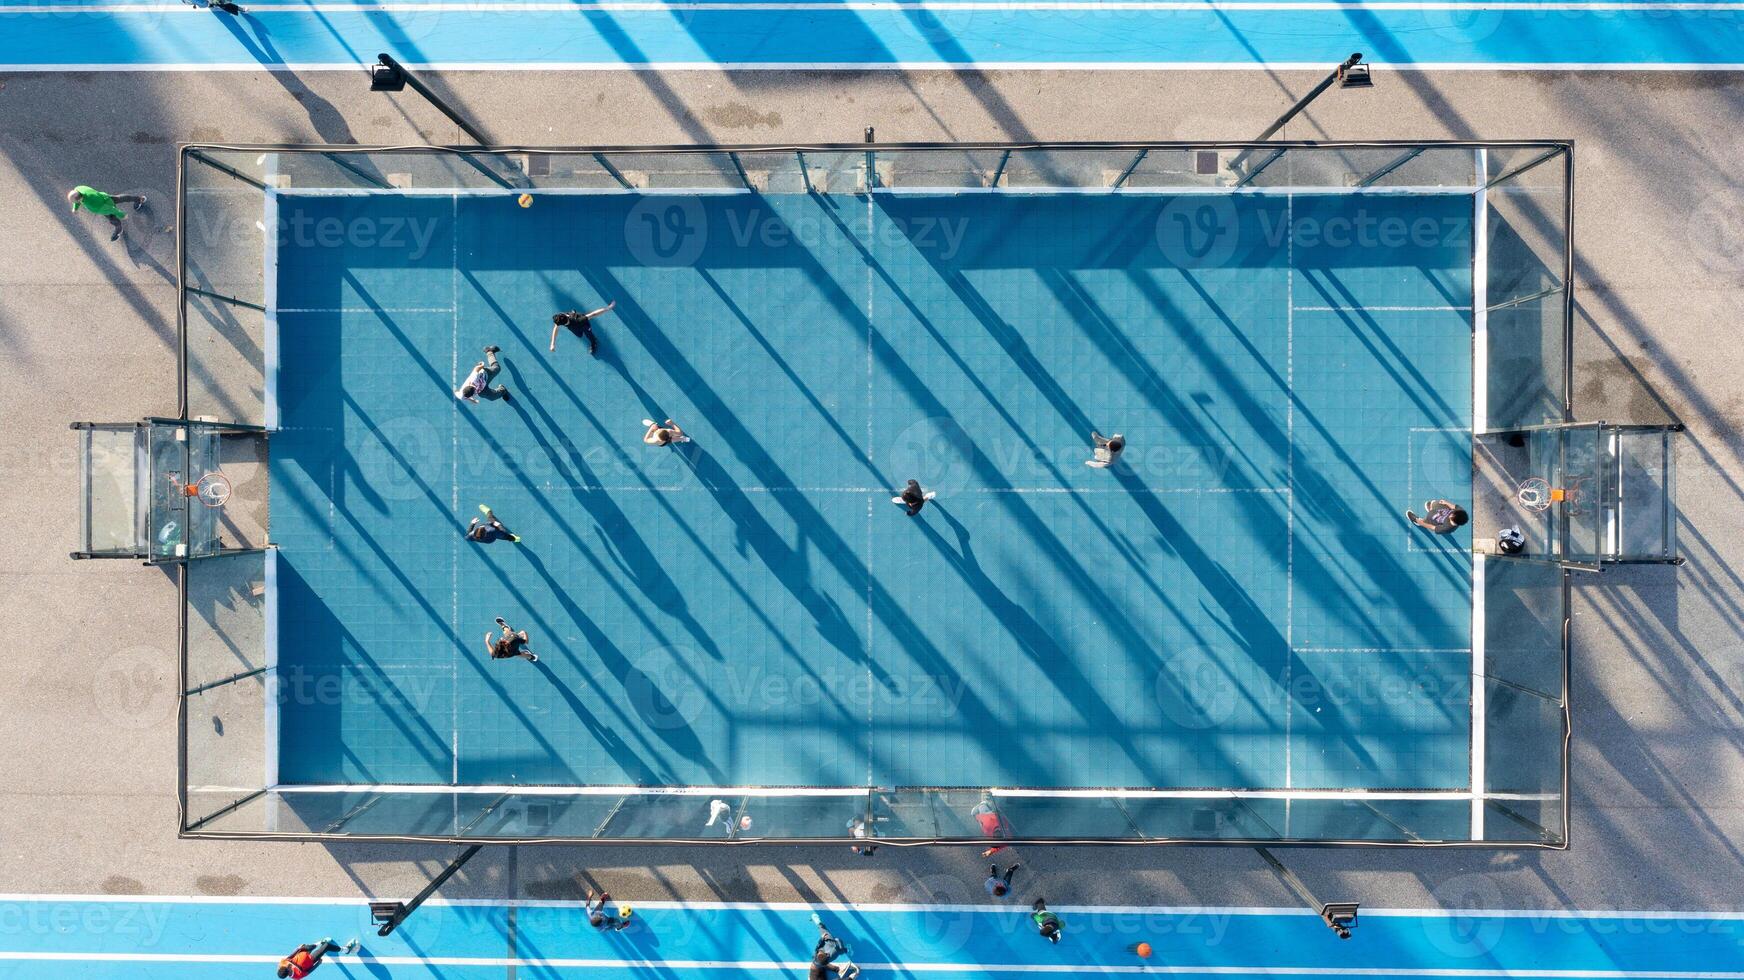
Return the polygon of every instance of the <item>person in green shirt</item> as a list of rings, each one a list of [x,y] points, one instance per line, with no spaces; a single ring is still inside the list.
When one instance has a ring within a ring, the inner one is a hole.
[[[1041,936],[1054,944],[1060,942],[1063,932],[1063,923],[1057,915],[1048,909],[1043,899],[1038,897],[1032,906],[1032,920],[1036,925]]]
[[[75,212],[82,207],[94,214],[104,216],[115,228],[110,241],[118,239],[122,232],[122,221],[127,216],[118,205],[132,203],[136,212],[146,206],[145,196],[128,194],[112,195],[81,184],[68,192],[67,198]]]

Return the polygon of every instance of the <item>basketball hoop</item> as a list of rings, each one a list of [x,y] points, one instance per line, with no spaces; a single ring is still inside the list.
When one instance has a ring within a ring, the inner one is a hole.
[[[231,495],[232,486],[227,477],[221,473],[215,471],[203,475],[196,483],[185,485],[182,490],[186,496],[197,498],[205,507],[214,508],[224,505]]]
[[[1550,487],[1546,479],[1534,477],[1521,482],[1518,488],[1516,498],[1519,504],[1528,509],[1541,512],[1548,509],[1553,500],[1561,496],[1561,492]]]

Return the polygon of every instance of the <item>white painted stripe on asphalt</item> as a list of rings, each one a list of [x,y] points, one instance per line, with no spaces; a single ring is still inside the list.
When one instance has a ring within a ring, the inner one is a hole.
[[[1502,969],[1239,966],[1178,966],[1174,965],[917,963],[887,964],[860,962],[864,972],[959,974],[1003,973],[1054,975],[1090,974],[1103,975],[1160,974],[1187,976],[1265,975],[1270,976],[1344,977],[1545,978],[1552,980],[1744,980],[1744,972],[1725,971],[1520,970]],[[807,963],[775,961],[659,960],[584,958],[455,957],[373,956],[329,956],[334,963],[352,962],[396,966],[434,966],[512,968],[677,969],[718,970],[805,970]],[[231,964],[278,962],[273,955],[33,952],[0,952],[0,961]]]

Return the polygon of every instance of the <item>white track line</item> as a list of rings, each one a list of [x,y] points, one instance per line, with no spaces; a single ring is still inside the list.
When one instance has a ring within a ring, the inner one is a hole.
[[[247,11],[250,17],[320,13],[539,13],[739,11],[804,11],[827,10],[879,11],[1173,11],[1194,12],[1383,11],[1662,12],[1712,12],[1744,9],[1744,2],[1653,3],[1649,2],[1484,2],[1480,0],[1360,0],[1345,3],[1332,0],[1229,2],[1225,0],[1020,0],[818,0],[814,2],[724,2],[709,0],[694,3],[639,0],[601,0],[591,3],[532,2],[476,3],[367,3],[251,4]],[[109,4],[85,6],[28,5],[0,6],[0,15],[82,14],[133,15],[187,12],[186,4]]]
[[[1091,487],[1051,487],[1029,488],[997,487],[971,487],[941,491],[941,497],[993,494],[1012,494],[1129,495],[1134,492],[1125,488]],[[566,489],[592,492],[629,493],[645,492],[664,493],[700,490],[695,484],[631,485],[616,486],[576,485],[546,483],[538,485],[541,490]],[[895,494],[900,488],[852,486],[848,487],[739,487],[734,489],[742,493],[869,494]],[[1139,491],[1154,495],[1175,494],[1289,494],[1286,488],[1162,487]]]
[[[1271,62],[1008,62],[931,60],[927,61],[833,62],[829,63],[698,61],[630,63],[620,62],[515,62],[467,61],[403,62],[404,67],[427,71],[639,71],[662,72],[689,71],[772,71],[803,72],[932,71],[957,70],[969,65],[981,71],[1194,71],[1284,71],[1325,72],[1325,63]],[[1744,62],[1710,63],[1549,63],[1500,61],[1491,63],[1455,63],[1373,64],[1391,71],[1442,72],[1459,71],[1512,72],[1692,72],[1716,73],[1744,71]],[[179,63],[99,64],[32,63],[0,65],[0,71],[42,73],[145,72],[270,72],[359,71],[365,62],[296,62],[280,64],[240,63],[189,64]],[[1338,189],[1338,193],[1352,193],[1355,189]]]
[[[1744,922],[1744,911],[1589,909],[1364,908],[1364,917],[1441,919],[1446,918],[1479,918],[1576,921],[1604,919],[1631,919],[1649,921],[1685,921]],[[372,897],[148,895],[0,893],[0,903],[128,905],[153,904],[186,905],[265,905],[362,907],[372,902]],[[986,913],[997,907],[974,904],[744,902],[648,900],[634,902],[639,909],[683,911],[735,911],[809,912],[815,910],[873,913],[942,912]],[[1086,914],[1180,916],[1253,916],[1318,917],[1316,912],[1302,908],[1203,906],[1061,906],[1056,911]],[[500,899],[454,899],[434,896],[425,905],[464,908],[577,908],[574,900]]]
[[[1558,980],[1744,980],[1744,972],[1705,971],[1540,970],[1435,968],[1121,965],[1099,964],[989,964],[973,963],[885,964],[861,962],[860,969],[870,973],[1097,975],[1161,974],[1187,976],[1244,976],[1486,978],[1544,978]],[[484,957],[348,956],[329,956],[333,962],[406,966],[579,969],[644,969],[663,972],[674,969],[748,971],[804,971],[806,963],[777,961],[664,960],[537,957]],[[28,952],[3,952],[0,961],[225,964],[276,963],[276,955]]]

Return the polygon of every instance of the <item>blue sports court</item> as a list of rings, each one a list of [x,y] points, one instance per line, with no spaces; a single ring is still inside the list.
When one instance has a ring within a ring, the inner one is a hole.
[[[331,695],[280,700],[277,780],[288,785],[938,787],[1455,791],[1473,787],[1473,571],[1469,533],[1435,536],[1407,526],[1402,510],[1472,493],[1474,234],[1472,188],[1102,192],[857,189],[835,184],[696,192],[554,190],[518,207],[518,190],[278,192],[272,268],[278,341],[270,535],[278,547],[278,677]],[[498,345],[509,399],[465,404],[453,392],[487,345]],[[565,330],[549,352],[552,313],[606,304],[597,358]],[[497,615],[528,632],[539,662],[489,660],[483,638]],[[483,503],[524,540],[480,545],[461,536]],[[1092,431],[1124,434],[1130,447],[1114,469],[1088,468]],[[675,448],[643,445],[641,420],[672,418],[695,440]],[[909,477],[938,494],[915,518],[889,501]]]

